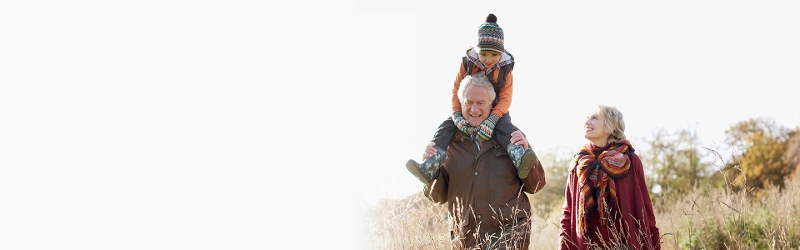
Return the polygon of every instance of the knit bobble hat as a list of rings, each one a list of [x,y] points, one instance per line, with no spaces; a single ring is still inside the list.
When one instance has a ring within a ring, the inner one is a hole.
[[[491,50],[496,52],[501,53],[505,52],[504,47],[504,36],[503,31],[497,23],[497,17],[493,14],[490,13],[486,18],[486,22],[480,25],[478,32],[478,44],[477,46],[479,50]]]

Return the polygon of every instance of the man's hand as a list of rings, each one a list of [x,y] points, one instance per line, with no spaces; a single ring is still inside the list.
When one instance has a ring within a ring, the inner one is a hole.
[[[511,133],[511,138],[510,140],[512,144],[516,145],[520,145],[524,148],[522,149],[527,149],[530,147],[529,143],[527,139],[519,129]]]
[[[436,143],[432,142],[427,145],[423,155],[423,160],[430,157],[435,156],[438,151],[435,147]]]

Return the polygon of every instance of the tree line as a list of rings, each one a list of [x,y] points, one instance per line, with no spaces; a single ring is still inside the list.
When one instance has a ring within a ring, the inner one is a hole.
[[[686,128],[671,132],[664,129],[657,130],[649,137],[633,143],[644,164],[648,185],[654,198],[670,196],[679,196],[699,187],[726,187],[735,192],[745,189],[755,194],[772,184],[782,189],[788,176],[800,169],[800,127],[789,129],[777,123],[773,118],[759,117],[740,121],[730,126],[725,132],[726,137],[722,144],[709,146],[701,142],[694,128]],[[544,211],[552,211],[563,203],[564,185],[549,185],[565,183],[572,155],[572,149],[557,148],[542,153],[539,158],[546,167],[548,184],[536,197],[532,197]]]

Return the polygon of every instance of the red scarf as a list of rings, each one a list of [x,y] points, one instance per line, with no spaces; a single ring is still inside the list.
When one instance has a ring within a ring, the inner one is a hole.
[[[630,158],[626,153],[631,146],[630,142],[624,139],[615,143],[598,155],[595,155],[591,145],[586,144],[576,156],[575,161],[576,170],[578,178],[579,192],[578,217],[578,226],[583,233],[587,233],[587,224],[588,214],[593,209],[600,213],[601,225],[605,225],[604,217],[607,199],[609,196],[619,211],[619,204],[615,180],[623,177],[628,174],[631,164]]]

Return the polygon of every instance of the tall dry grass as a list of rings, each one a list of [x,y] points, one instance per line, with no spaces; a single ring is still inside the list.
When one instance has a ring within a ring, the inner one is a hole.
[[[729,185],[719,188],[711,188],[707,186],[696,188],[684,195],[677,197],[667,197],[655,204],[657,222],[662,233],[662,249],[800,249],[800,173],[795,173],[792,177],[788,178],[783,188],[772,185],[760,190],[746,188],[736,191]]]
[[[423,194],[419,192],[404,199],[395,200],[385,199],[368,209],[364,230],[365,240],[364,245],[371,249],[447,249],[458,248],[459,241],[451,241],[450,229],[454,227],[455,235],[459,234],[453,225],[458,224],[448,215],[447,204],[435,204],[425,198]],[[549,210],[543,205],[534,206],[530,212],[530,219],[529,224],[532,233],[530,237],[531,249],[557,249],[557,241],[552,240],[558,238],[559,234],[560,211]],[[535,195],[527,195],[531,200],[535,199]]]
[[[662,235],[661,249],[800,249],[800,173],[796,172],[792,178],[787,178],[784,188],[770,186],[762,190],[755,190],[746,188],[736,191],[728,185],[721,187],[699,186],[680,196],[658,198],[653,200],[657,224]],[[450,249],[455,245],[450,240],[450,222],[446,205],[433,203],[427,200],[421,192],[403,199],[395,200],[387,199],[369,208],[364,227],[366,237],[364,245],[370,249]],[[558,249],[561,211],[558,207],[551,209],[543,204],[550,201],[537,201],[537,195],[528,195],[533,205],[529,222],[531,227],[531,249]],[[613,245],[599,249],[627,249],[627,246]],[[547,185],[563,185],[553,183]]]
[[[366,235],[365,244],[370,249],[450,249],[450,231],[447,207],[443,205],[431,203],[421,192],[400,200],[385,199],[367,209],[364,235]]]

